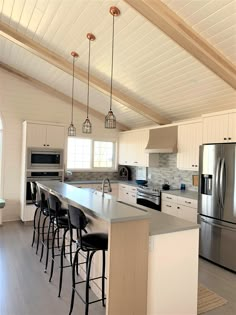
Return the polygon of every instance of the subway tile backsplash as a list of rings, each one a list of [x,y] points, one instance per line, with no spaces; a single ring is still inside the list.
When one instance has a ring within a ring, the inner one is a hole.
[[[101,182],[104,178],[108,178],[111,180],[117,180],[118,178],[118,172],[73,172],[71,177],[70,175],[68,178],[70,181],[85,180],[85,181],[90,180],[101,180]]]
[[[160,186],[168,181],[172,188],[180,188],[181,183],[185,184],[186,189],[193,190],[197,191],[197,187],[192,185],[192,175],[198,175],[198,172],[190,171],[185,171],[177,169],[176,165],[177,161],[177,154],[159,154],[159,160],[158,167],[153,167],[147,168],[128,166],[131,171],[131,180],[140,179],[147,179],[149,184],[155,186]],[[80,180],[102,180],[107,177],[111,180],[118,180],[119,178],[118,172],[73,172],[72,176],[69,177],[69,180],[73,181]]]
[[[177,159],[177,154],[159,154],[159,162],[158,167],[153,167],[147,168],[147,177],[149,185],[157,186],[161,186],[163,184],[167,181],[171,186],[171,188],[180,188],[181,183],[185,184],[186,189],[193,190],[197,191],[197,187],[192,185],[192,175],[198,175],[198,172],[192,171],[188,171],[180,170],[176,167]],[[138,174],[137,169],[139,168],[131,167],[132,175],[132,180],[138,179],[137,174]]]

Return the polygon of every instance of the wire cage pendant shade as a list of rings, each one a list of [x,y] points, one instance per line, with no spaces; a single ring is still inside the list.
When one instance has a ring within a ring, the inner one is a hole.
[[[88,77],[87,86],[88,84],[87,93],[87,116],[82,126],[82,133],[91,134],[92,132],[92,126],[91,122],[89,118],[89,106],[90,88],[90,65],[91,47],[91,41],[93,41],[97,38],[91,33],[89,33],[88,32],[87,37],[89,41],[89,45],[88,62]]]
[[[115,16],[119,16],[120,15],[120,11],[117,7],[113,6],[111,6],[109,11],[112,16],[113,16],[112,33],[112,51],[111,70],[111,74],[110,93],[110,108],[107,115],[105,117],[105,128],[110,129],[115,129],[116,127],[116,118],[112,110],[112,101],[113,83],[113,77],[114,59],[114,21]]]
[[[74,71],[75,59],[78,58],[79,55],[74,51],[73,52],[72,50],[71,55],[73,58],[73,66],[72,83],[72,104],[71,119],[71,123],[69,127],[68,128],[68,136],[76,136],[76,129],[73,123],[73,115],[74,99]]]

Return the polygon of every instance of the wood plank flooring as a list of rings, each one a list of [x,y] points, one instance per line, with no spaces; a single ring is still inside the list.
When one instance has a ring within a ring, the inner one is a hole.
[[[65,269],[61,299],[57,297],[58,289],[58,280],[59,268],[55,269],[54,277],[52,283],[48,282],[48,273],[44,273],[44,264],[39,262],[39,256],[35,255],[35,248],[31,249],[32,231],[32,226],[25,225],[20,222],[6,223],[0,227],[0,315],[67,315],[69,311],[71,288],[71,268]],[[236,315],[236,275],[203,260],[200,260],[200,266],[199,281],[204,285],[229,301],[225,306],[209,312],[205,315]],[[105,310],[100,303],[96,303],[90,306],[90,315],[105,315]],[[75,304],[73,314],[84,314],[84,306],[78,297],[75,297]],[[130,315],[128,314],[118,314],[121,315]]]

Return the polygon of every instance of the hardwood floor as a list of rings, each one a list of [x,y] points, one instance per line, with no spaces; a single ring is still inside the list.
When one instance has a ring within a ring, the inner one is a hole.
[[[39,256],[35,255],[35,248],[31,249],[32,227],[28,225],[24,225],[20,222],[6,223],[0,227],[0,315],[67,315],[69,310],[71,289],[71,269],[66,267],[65,271],[61,298],[57,298],[58,286],[58,269],[55,269],[55,276],[52,283],[48,282],[49,275],[43,272],[44,268],[44,264],[39,262]],[[199,282],[228,300],[228,303],[222,307],[207,313],[206,315],[236,315],[236,275],[201,259],[200,264]],[[90,306],[90,315],[105,315],[105,310],[100,303],[95,303]],[[84,304],[76,296],[73,314],[84,314]]]

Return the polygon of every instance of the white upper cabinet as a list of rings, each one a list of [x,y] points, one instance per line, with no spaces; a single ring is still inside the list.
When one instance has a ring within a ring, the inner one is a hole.
[[[53,148],[59,148],[63,149],[65,145],[65,130],[64,126],[49,125],[43,124],[32,123],[28,123],[27,126],[26,130],[27,138],[27,147],[31,147],[46,148],[44,147]]]
[[[228,137],[228,141],[231,142],[236,142],[236,112],[234,113],[229,114],[229,120]]]
[[[231,113],[217,114],[212,116],[206,117],[203,118],[203,143],[214,143],[235,142],[236,140],[236,112]]]
[[[120,133],[119,142],[119,164],[125,165],[136,166],[148,166],[148,154],[144,152],[148,141],[149,131],[150,130],[136,130],[134,131],[128,132],[124,132]]]
[[[184,125],[182,125],[178,126],[178,143],[177,164],[177,168],[185,170],[193,170],[197,171],[198,169],[199,153],[199,147],[202,143],[202,123],[200,122],[194,122],[196,123],[191,123]]]

